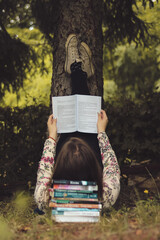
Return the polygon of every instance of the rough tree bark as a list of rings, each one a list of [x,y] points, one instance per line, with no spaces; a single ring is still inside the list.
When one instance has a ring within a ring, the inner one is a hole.
[[[71,95],[70,76],[64,72],[65,54],[65,43],[67,38],[70,33],[76,33],[78,37],[79,43],[82,41],[86,42],[89,46],[92,52],[93,59],[93,63],[95,68],[95,75],[88,80],[88,84],[91,95],[103,95],[103,76],[102,72],[103,64],[103,47],[102,24],[102,6],[103,0],[72,0],[68,1],[64,0],[59,0],[60,7],[59,17],[57,24],[57,28],[54,37],[53,67],[52,83],[51,92],[51,96],[56,96]]]

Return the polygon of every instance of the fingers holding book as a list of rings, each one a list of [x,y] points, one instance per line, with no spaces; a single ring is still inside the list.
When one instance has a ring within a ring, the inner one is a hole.
[[[48,127],[49,137],[53,138],[56,142],[57,138],[57,119],[53,117],[53,114],[51,114],[48,119],[47,125]]]
[[[108,119],[107,115],[105,111],[101,109],[102,110],[98,113],[98,117],[97,126],[98,133],[103,132],[105,131],[108,123]],[[54,118],[53,114],[51,114],[48,119],[47,125],[48,127],[49,136],[55,139],[56,141],[57,139],[57,120],[58,119]]]

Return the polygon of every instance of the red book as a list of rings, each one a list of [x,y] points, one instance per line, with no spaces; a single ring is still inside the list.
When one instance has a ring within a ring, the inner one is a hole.
[[[98,191],[98,187],[97,185],[93,186],[89,185],[88,186],[80,185],[72,185],[58,184],[54,184],[53,187],[53,189],[58,189],[73,190],[79,190],[84,191],[82,190],[87,191],[87,190],[90,191]]]
[[[73,208],[89,208],[100,209],[102,208],[102,204],[93,204],[77,203],[65,203],[63,204],[51,202],[49,203],[49,207],[55,208],[60,207],[68,208],[66,207]]]

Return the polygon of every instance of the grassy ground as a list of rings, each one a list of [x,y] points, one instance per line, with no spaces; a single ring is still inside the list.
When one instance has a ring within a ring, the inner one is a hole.
[[[96,240],[107,239],[125,239],[129,240],[136,239],[160,239],[160,201],[159,197],[151,198],[136,201],[134,205],[130,206],[123,205],[118,209],[113,208],[104,212],[99,223],[90,224],[82,223],[83,224],[75,223],[71,224],[65,223],[55,223],[50,220],[50,212],[48,212],[46,216],[38,216],[33,213],[35,206],[33,199],[33,195],[25,192],[15,193],[11,201],[6,199],[0,202],[0,240],[22,239],[41,239],[48,240],[46,239],[66,240],[70,239],[81,240],[85,239],[88,240],[92,239]]]

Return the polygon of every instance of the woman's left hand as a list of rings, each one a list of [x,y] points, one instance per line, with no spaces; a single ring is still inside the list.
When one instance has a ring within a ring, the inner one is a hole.
[[[49,136],[55,139],[56,141],[57,139],[57,119],[55,119],[53,118],[53,114],[49,116],[47,124],[48,128]]]

